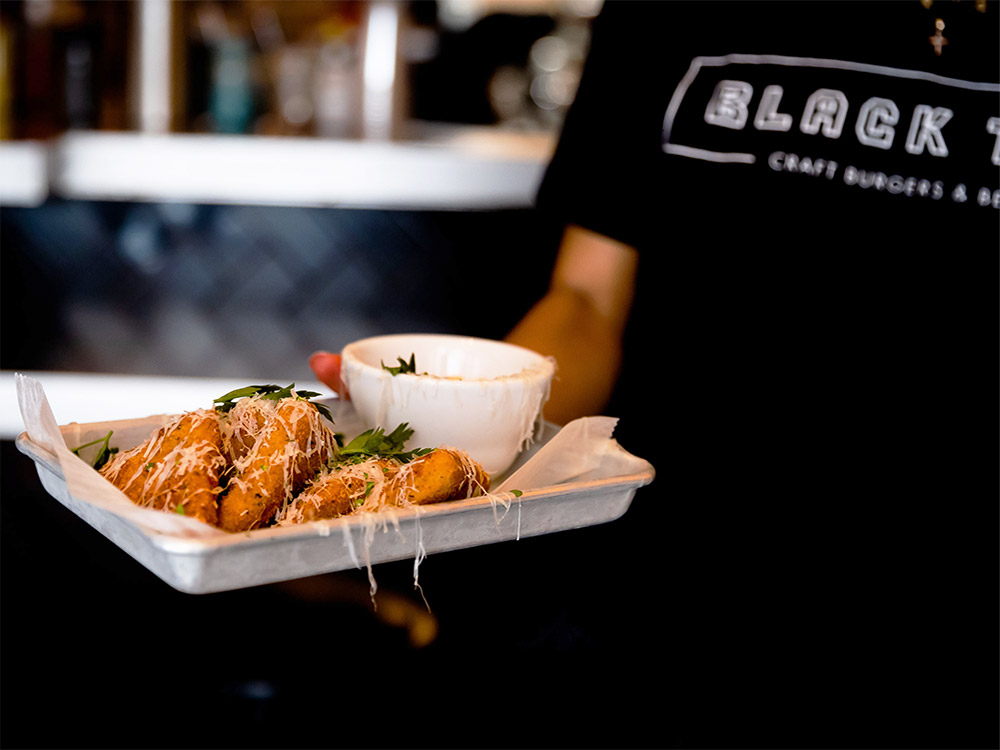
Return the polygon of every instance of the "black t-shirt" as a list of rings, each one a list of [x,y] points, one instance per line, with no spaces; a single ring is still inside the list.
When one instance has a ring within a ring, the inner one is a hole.
[[[995,244],[1000,226],[1000,51],[1000,7],[994,2],[982,13],[975,2],[885,2],[634,2],[610,0],[598,20],[585,76],[538,200],[541,207],[642,248],[663,248],[690,229],[697,247],[796,246],[838,252],[844,238],[861,238],[857,223],[878,219],[869,236],[875,241],[906,245],[929,230],[951,246],[955,239]],[[937,55],[931,41],[937,19],[944,19],[942,54]],[[899,218],[922,216],[920,225],[899,222]],[[806,238],[794,235],[783,227],[808,230]]]
[[[610,2],[595,23],[592,50],[580,89],[538,198],[539,209],[634,245],[640,252],[640,281],[616,408],[644,451],[652,434],[671,438],[671,452],[659,460],[679,469],[673,478],[696,495],[707,492],[697,477],[741,476],[716,486],[719,493],[770,491],[780,497],[904,503],[959,494],[962,502],[995,503],[998,250],[1000,246],[1000,106],[997,4],[980,11],[975,2],[816,2]],[[937,55],[931,40],[940,17],[947,43]],[[989,484],[968,484],[988,470]]]
[[[882,716],[932,717],[936,739],[964,744],[979,722],[951,735],[957,713],[983,719],[974,696],[995,698],[995,656],[996,600],[998,317],[1000,226],[998,4],[981,13],[972,0],[867,2],[609,2],[595,23],[591,57],[538,199],[539,210],[630,243],[640,251],[638,293],[626,341],[625,365],[612,406],[622,446],[653,461],[658,477],[607,535],[630,569],[644,572],[642,592],[661,591],[672,610],[673,643],[711,644],[691,653],[725,653],[727,677],[743,662],[785,702],[794,701],[795,653],[801,654],[805,684],[828,706],[839,700],[881,701]],[[854,731],[864,712],[845,708],[852,724],[832,741],[880,741]],[[948,43],[938,56],[931,41],[939,17]],[[755,712],[767,703],[766,693],[753,696]]]

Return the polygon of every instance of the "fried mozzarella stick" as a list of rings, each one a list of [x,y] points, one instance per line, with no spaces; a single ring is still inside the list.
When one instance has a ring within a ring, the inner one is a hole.
[[[228,454],[233,461],[240,461],[251,451],[279,404],[278,400],[256,396],[238,400],[221,422],[224,443]]]
[[[399,462],[392,459],[373,458],[359,463],[338,465],[323,472],[299,494],[278,520],[279,525],[289,525],[324,519],[331,519],[346,515],[367,504],[379,504],[389,482],[399,469]]]
[[[234,463],[235,472],[219,503],[220,527],[227,531],[236,532],[266,526],[336,452],[336,441],[333,432],[313,404],[293,397],[281,400],[249,452]]]
[[[402,466],[392,479],[388,488],[390,499],[393,505],[423,505],[470,497],[489,491],[490,481],[489,476],[480,465],[462,451],[450,448],[439,448]]]
[[[212,410],[198,410],[182,414],[135,448],[117,455],[99,472],[138,505],[182,513],[213,525],[218,523],[217,497],[220,490],[220,479],[227,465],[223,452],[223,442],[217,414]]]
[[[358,463],[337,466],[323,473],[302,492],[279,518],[280,526],[338,517],[355,512],[376,512],[388,506],[400,507],[428,504],[469,497],[489,490],[490,478],[481,466],[460,450],[438,449],[405,463],[386,458],[374,458]]]

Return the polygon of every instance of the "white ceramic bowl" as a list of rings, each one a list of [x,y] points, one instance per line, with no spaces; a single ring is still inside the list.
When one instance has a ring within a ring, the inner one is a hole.
[[[355,408],[365,422],[389,431],[405,421],[415,431],[407,447],[453,447],[463,449],[493,477],[507,470],[531,439],[548,396],[555,367],[553,359],[513,344],[480,338],[439,334],[399,334],[374,337],[351,343],[342,350],[342,377]],[[400,358],[409,363],[412,355],[418,374],[393,374],[383,367],[398,367]]]

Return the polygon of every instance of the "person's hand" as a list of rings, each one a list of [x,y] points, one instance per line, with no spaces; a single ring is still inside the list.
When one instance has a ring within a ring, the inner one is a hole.
[[[324,351],[319,351],[312,354],[309,359],[309,365],[319,381],[333,390],[342,398],[348,398],[347,390],[341,379],[341,355]]]

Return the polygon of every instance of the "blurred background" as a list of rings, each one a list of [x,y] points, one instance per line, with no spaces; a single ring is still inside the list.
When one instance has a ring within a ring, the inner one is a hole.
[[[0,0],[0,677],[0,746],[6,748],[277,747],[954,747],[959,726],[996,711],[996,692],[947,682],[974,647],[951,638],[987,625],[955,619],[934,599],[907,598],[922,573],[858,519],[860,537],[878,563],[872,572],[851,566],[850,540],[815,549],[811,532],[770,546],[762,497],[715,497],[711,478],[691,492],[668,468],[707,447],[648,416],[648,399],[680,399],[659,362],[639,363],[606,412],[622,418],[616,433],[624,448],[655,463],[658,477],[614,523],[426,557],[417,590],[412,560],[375,566],[375,602],[365,569],[199,597],[176,592],[50,496],[13,440],[23,428],[12,381],[15,371],[38,374],[60,422],[108,420],[190,409],[237,386],[263,382],[314,388],[308,355],[372,334],[422,331],[502,337],[544,290],[561,229],[533,210],[534,197],[578,82],[600,0]],[[924,633],[948,619],[938,645],[920,642]],[[955,603],[968,590],[954,581]]]
[[[364,2],[307,0],[198,2],[90,0],[4,1],[0,55],[0,224],[3,246],[3,371],[30,369],[191,376],[308,378],[307,354],[380,331],[443,330],[502,336],[543,284],[552,252],[552,235],[528,209],[578,79],[597,2],[582,0]],[[480,293],[487,281],[504,295],[493,304]]]
[[[198,598],[175,592],[45,493],[30,462],[12,443],[23,428],[13,388],[14,371],[39,374],[60,422],[127,418],[196,407],[235,384],[265,382],[311,384],[308,354],[377,333],[420,331],[502,337],[543,290],[560,232],[531,211],[534,195],[577,84],[597,0],[459,0],[380,2],[297,0],[3,0],[0,11],[0,240],[2,244],[2,504],[2,742],[5,747],[206,747],[632,745],[656,739],[665,691],[634,691],[635,643],[660,671],[654,640],[636,629],[658,627],[656,596],[621,563],[625,535],[595,529],[431,557],[422,563],[418,592],[411,561],[377,567],[377,603],[370,600],[365,570]]]

